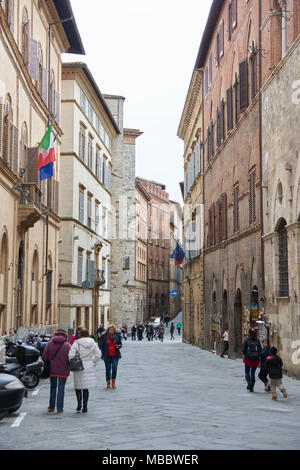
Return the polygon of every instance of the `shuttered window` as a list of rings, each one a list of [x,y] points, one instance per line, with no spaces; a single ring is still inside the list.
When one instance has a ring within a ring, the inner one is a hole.
[[[225,108],[224,101],[222,98],[220,105],[220,131],[219,129],[220,137],[220,143],[222,143],[223,142],[225,137],[224,132],[224,114]]]
[[[224,54],[224,20],[222,20],[220,25],[219,34],[219,57],[221,58]]]
[[[286,224],[286,220],[282,219],[277,229],[279,237],[278,242],[279,254],[278,252],[279,262],[279,297],[289,297],[289,287],[288,264],[288,242]]]
[[[77,282],[80,287],[82,285],[82,281],[83,263],[83,255],[82,251],[79,251],[78,254],[78,260],[77,277]]]
[[[205,88],[205,98],[208,94],[208,67],[206,67],[204,76]]]
[[[42,71],[42,99],[45,105],[48,106],[48,72],[47,70],[43,68]]]
[[[212,208],[212,244],[215,245],[216,243],[216,207],[215,203],[213,203]]]
[[[84,193],[82,189],[80,189],[79,196],[79,220],[82,224],[84,221]]]
[[[237,74],[235,74],[235,81],[234,85],[235,97],[235,124],[237,124],[239,119],[240,107],[240,96],[239,89],[240,87]]]
[[[227,129],[228,131],[232,130],[233,126],[233,105],[232,86],[230,86],[227,90]]]
[[[234,198],[233,205],[233,232],[235,233],[239,231],[239,187],[240,186],[236,185],[233,190],[233,200]]]
[[[232,0],[232,29],[234,29],[237,25],[237,0]]]
[[[28,41],[28,70],[29,74],[33,81],[34,80],[38,80],[38,53],[39,47],[38,42],[34,39],[30,37]]]
[[[219,109],[217,106],[216,113],[216,149],[218,149],[220,145],[220,116]]]
[[[18,153],[19,145],[19,132],[17,128],[13,125],[12,124],[11,131],[12,135],[11,136],[11,168],[14,173],[18,176],[18,170],[19,164],[18,160],[19,156],[18,157],[19,151]]]
[[[245,60],[241,62],[239,66],[240,80],[240,111],[244,111],[248,106],[249,102],[248,87],[248,62],[246,58]]]
[[[232,5],[230,0],[228,3],[228,40],[231,40],[232,32]]]
[[[255,189],[256,179],[256,171],[255,169],[250,172],[249,179],[249,224],[252,225],[256,222],[256,193]]]

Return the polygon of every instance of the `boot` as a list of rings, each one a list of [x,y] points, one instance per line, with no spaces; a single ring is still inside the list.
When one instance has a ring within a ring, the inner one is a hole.
[[[89,395],[89,390],[85,389],[84,391],[83,389],[83,404],[82,413],[86,413],[87,411],[87,407]]]
[[[111,379],[107,380],[107,389],[108,389],[112,388],[110,386],[110,380]]]
[[[249,391],[252,392],[254,391],[254,387],[255,383],[256,382],[250,381],[249,387]]]
[[[78,390],[76,389],[75,391],[77,399],[77,403],[78,402],[76,411],[79,412],[81,411],[82,407],[82,390]]]
[[[115,389],[116,388],[115,381],[117,379],[112,379],[112,388]]]

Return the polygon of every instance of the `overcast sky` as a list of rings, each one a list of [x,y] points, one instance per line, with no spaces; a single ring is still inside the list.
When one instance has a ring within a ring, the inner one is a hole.
[[[102,93],[122,95],[126,98],[124,113],[124,127],[139,129],[145,133],[137,139],[136,175],[165,184],[171,198],[183,204],[178,182],[183,181],[183,143],[177,136],[177,132],[199,46],[212,0],[71,0],[72,7],[87,56],[64,55],[63,61],[83,61],[87,63]]]

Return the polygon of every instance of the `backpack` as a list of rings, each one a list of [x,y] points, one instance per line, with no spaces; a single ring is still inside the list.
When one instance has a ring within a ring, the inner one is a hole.
[[[260,345],[258,341],[253,341],[249,340],[248,342],[247,340],[246,356],[251,360],[255,360],[259,359],[260,349]]]

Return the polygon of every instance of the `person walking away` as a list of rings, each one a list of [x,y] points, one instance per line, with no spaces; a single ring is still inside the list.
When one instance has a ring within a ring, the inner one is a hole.
[[[170,339],[172,340],[173,338],[175,341],[175,338],[174,334],[175,328],[174,324],[172,321],[170,329],[171,337]]]
[[[250,392],[254,391],[255,380],[255,376],[256,368],[258,367],[260,358],[260,354],[262,351],[261,345],[259,339],[257,339],[257,332],[254,328],[250,328],[249,332],[249,336],[245,340],[243,346],[243,351],[244,359],[243,361],[245,365],[245,377],[248,384],[247,388]]]
[[[154,329],[153,331],[153,325],[149,324],[147,326],[147,336],[149,343],[152,339],[153,342]]]
[[[165,329],[164,326],[163,322],[161,322],[158,329],[158,334],[159,338],[161,341],[162,342],[163,342]]]
[[[121,357],[120,349],[122,348],[122,343],[121,334],[117,332],[114,325],[110,325],[104,334],[102,334],[100,344],[100,349],[102,354],[102,358],[105,362],[107,387],[109,390],[112,382],[112,388],[115,389],[116,387],[115,383],[116,381],[118,365],[119,360]]]
[[[164,319],[166,326],[167,328],[168,326],[168,322],[169,324],[170,318],[168,314],[167,314]]]
[[[137,332],[138,340],[141,341],[142,341],[143,337],[144,327],[142,322],[140,322],[139,326],[137,328]]]
[[[178,331],[178,335],[180,335],[181,331],[182,324],[179,320],[179,322],[177,322],[176,326]]]
[[[266,360],[265,365],[268,371],[270,379],[270,384],[272,395],[272,400],[277,400],[277,395],[276,390],[277,386],[282,393],[284,398],[287,398],[287,392],[282,383],[282,371],[283,363],[281,358],[277,354],[277,348],[273,346],[270,350],[270,356]]]
[[[222,357],[223,358],[225,353],[227,352],[228,354],[229,344],[229,339],[228,326],[226,326],[223,335],[223,351],[220,357]]]
[[[67,341],[68,337],[66,331],[62,329],[58,329],[51,340],[47,344],[42,357],[43,361],[50,361],[50,396],[48,410],[50,412],[54,412],[56,405],[57,409],[57,413],[63,413],[64,403],[65,386],[67,379],[70,374],[70,369],[68,356],[71,346]]]
[[[77,399],[77,407],[76,411],[79,412],[86,413],[89,396],[89,390],[96,387],[96,364],[101,358],[101,354],[98,346],[94,339],[89,337],[89,331],[83,327],[79,334],[79,338],[73,344],[69,352],[69,360],[73,359],[78,352],[82,361],[84,369],[80,371],[73,372],[74,386]]]
[[[77,340],[79,338],[79,334],[80,330],[84,328],[84,326],[78,326],[76,329],[76,330],[75,334],[72,335],[69,341],[69,343],[72,347],[72,345],[76,339]]]
[[[136,325],[133,325],[131,330],[132,340],[133,341],[137,340],[136,339],[136,333],[137,329]]]
[[[260,354],[260,371],[258,375],[259,379],[264,383],[265,387],[265,391],[267,392],[271,391],[270,384],[268,378],[268,370],[266,367],[266,361],[268,356],[270,356],[271,352],[268,342],[266,338],[265,337],[262,341],[262,351]]]

